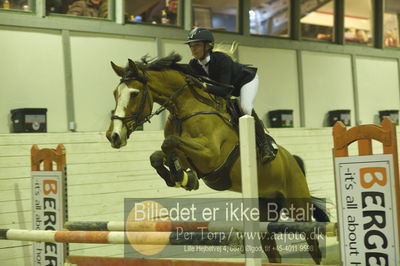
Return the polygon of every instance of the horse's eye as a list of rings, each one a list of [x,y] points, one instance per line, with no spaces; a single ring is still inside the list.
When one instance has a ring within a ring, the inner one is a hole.
[[[130,92],[130,96],[133,97],[137,96],[139,94],[139,90],[135,89],[131,89]]]

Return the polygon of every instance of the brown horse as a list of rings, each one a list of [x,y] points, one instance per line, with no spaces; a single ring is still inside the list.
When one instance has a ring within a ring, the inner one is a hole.
[[[238,134],[231,115],[227,111],[227,100],[209,94],[200,87],[196,86],[196,79],[185,73],[182,65],[176,63],[181,59],[180,55],[172,53],[168,56],[151,62],[134,62],[130,60],[127,67],[123,68],[112,63],[112,67],[121,80],[114,92],[116,107],[110,126],[106,134],[113,148],[119,148],[127,144],[127,140],[132,132],[139,126],[166,108],[170,115],[165,127],[165,139],[161,147],[162,151],[157,151],[151,155],[150,161],[152,165],[169,186],[181,186],[189,190],[199,188],[198,178],[202,178],[206,185],[216,190],[228,190],[241,192],[240,156],[238,150]],[[265,164],[258,163],[258,179],[260,203],[266,203],[262,200],[278,200],[280,207],[288,207],[290,202],[292,207],[307,211],[306,216],[300,218],[296,215],[295,220],[310,221],[311,213],[309,205],[317,199],[311,197],[305,176],[295,159],[286,149],[278,145],[279,149],[274,160]],[[261,242],[270,262],[281,262],[281,257],[276,248],[275,240],[268,234]],[[310,237],[307,232],[307,242],[309,246],[309,251],[315,262],[319,264],[321,260],[321,252],[319,248],[317,239]],[[317,204],[317,211],[312,213],[320,221],[327,221],[326,216]],[[161,105],[160,109],[152,113],[154,101]],[[262,205],[259,210],[264,210]]]

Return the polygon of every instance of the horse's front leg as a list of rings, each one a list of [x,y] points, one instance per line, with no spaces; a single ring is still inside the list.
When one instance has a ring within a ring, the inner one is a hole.
[[[155,151],[150,157],[150,161],[152,166],[157,172],[164,180],[168,186],[173,187],[175,186],[175,182],[171,177],[170,171],[165,167],[166,160],[166,156],[164,152],[160,151]]]
[[[188,158],[195,162],[201,162],[201,167],[208,162],[212,161],[210,154],[212,154],[211,150],[206,147],[207,139],[203,138],[197,138],[181,137],[173,135],[167,137],[162,144],[162,149],[168,159],[167,163],[171,172],[171,175],[178,186],[181,186],[189,190],[196,189],[198,188],[198,180],[197,175],[194,169],[189,169],[191,164],[189,163]],[[204,167],[201,169],[209,169]]]

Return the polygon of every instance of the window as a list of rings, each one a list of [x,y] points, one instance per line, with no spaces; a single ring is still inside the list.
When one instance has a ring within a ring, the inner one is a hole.
[[[27,11],[31,11],[31,8],[29,4],[28,0],[0,0],[0,7],[1,9],[10,10],[18,10]]]
[[[125,0],[125,10],[126,18],[125,16],[126,23],[149,23],[153,24],[174,25],[179,25],[179,0]]]
[[[396,0],[386,0],[385,2],[384,25],[384,43],[385,47],[400,47],[399,37],[400,33],[399,23],[400,15],[400,3]]]
[[[347,43],[355,43],[369,45],[373,44],[373,14],[372,10],[373,4],[372,0],[359,0],[355,1],[354,0],[350,1],[345,1],[345,19],[344,17],[345,34],[344,38]]]
[[[46,0],[46,13],[54,13],[65,14],[73,16],[79,16],[97,18],[108,18],[108,7],[110,0]]]
[[[289,35],[289,19],[290,15],[289,4],[289,0],[251,0],[251,7],[249,12],[250,24],[250,33],[254,34],[275,36],[288,37]]]
[[[301,30],[302,38],[304,39],[323,40],[332,41],[334,20],[334,0],[303,0],[301,3],[301,17],[300,21],[301,25]]]
[[[238,14],[239,4],[239,0],[226,0],[222,1],[218,0],[192,0],[193,22],[193,27],[203,27],[211,29],[233,32],[239,32],[238,21],[239,19]]]

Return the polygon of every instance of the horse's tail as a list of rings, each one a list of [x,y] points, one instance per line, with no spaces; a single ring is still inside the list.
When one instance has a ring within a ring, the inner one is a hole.
[[[311,196],[311,198],[313,205],[314,208],[315,206],[315,210],[313,211],[313,215],[314,219],[318,222],[330,222],[330,219],[328,214],[326,210],[326,205],[327,203],[325,199]]]
[[[316,208],[313,212],[313,216],[317,222],[330,222],[330,219],[328,214],[326,211],[326,200],[321,198],[315,197],[311,197],[313,205]],[[293,155],[293,156],[301,169],[304,175],[305,176],[306,176],[305,171],[305,165],[303,160],[299,156],[295,155]]]

